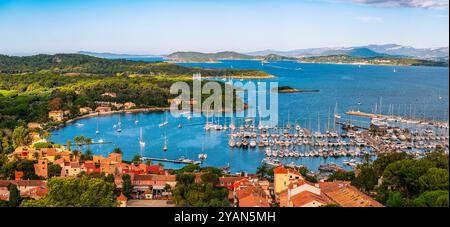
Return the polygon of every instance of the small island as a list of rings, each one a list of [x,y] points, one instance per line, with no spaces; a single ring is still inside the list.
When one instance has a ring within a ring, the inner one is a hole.
[[[313,89],[315,90],[299,89],[293,88],[289,86],[280,86],[271,90],[273,91],[271,92],[286,93],[295,93],[312,92],[320,92],[320,90]]]

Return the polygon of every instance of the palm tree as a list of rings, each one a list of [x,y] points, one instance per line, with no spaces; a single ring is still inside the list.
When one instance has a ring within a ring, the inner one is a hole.
[[[84,157],[85,160],[91,160],[93,159],[93,155],[92,151],[88,148],[85,152]]]
[[[122,150],[118,147],[116,147],[115,149],[114,147],[113,153],[122,154],[123,154]]]
[[[79,150],[76,149],[72,151],[72,154],[74,158],[74,160],[78,161],[81,153]]]
[[[68,139],[66,144],[67,146],[67,150],[70,151],[71,151],[72,142],[69,140]]]
[[[141,158],[143,158],[139,155],[137,154],[133,157],[132,162],[135,164],[140,164],[141,162]]]
[[[270,168],[266,165],[268,164],[263,163],[265,164],[260,165],[257,169],[256,173],[259,178],[265,178],[267,175],[267,173],[269,169]]]
[[[87,150],[91,149],[90,148],[90,146],[93,142],[94,141],[90,138],[86,138],[88,137],[84,138],[84,141],[87,146]]]
[[[76,145],[81,146],[81,145],[83,141],[83,136],[75,136],[73,140],[74,141]]]

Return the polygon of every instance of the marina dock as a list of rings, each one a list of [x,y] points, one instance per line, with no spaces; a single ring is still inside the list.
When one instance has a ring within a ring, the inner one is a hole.
[[[89,143],[78,143],[72,142],[72,146],[79,146],[94,145],[110,144],[114,143],[111,141],[103,141],[99,142],[94,142],[87,144]]]
[[[439,121],[426,119],[420,119],[412,117],[392,115],[385,115],[381,114],[367,113],[359,111],[349,111],[344,114],[349,115],[361,117],[367,117],[371,119],[386,119],[390,121],[402,122],[405,123],[420,124],[424,125],[433,126],[444,128],[448,128],[449,126],[448,122]]]
[[[202,163],[199,161],[192,160],[188,159],[184,159],[182,158],[174,160],[163,158],[158,158],[146,157],[142,157],[142,160],[148,160],[161,162],[165,162],[179,164],[191,164],[198,165]]]

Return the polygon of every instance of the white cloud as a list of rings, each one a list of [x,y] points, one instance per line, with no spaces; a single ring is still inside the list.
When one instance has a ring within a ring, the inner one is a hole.
[[[400,7],[407,8],[448,8],[449,4],[448,0],[350,0],[357,3],[372,5],[381,7],[398,8],[402,8]]]

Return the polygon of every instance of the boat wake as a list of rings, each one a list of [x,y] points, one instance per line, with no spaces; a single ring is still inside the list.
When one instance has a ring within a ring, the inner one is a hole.
[[[280,69],[290,70],[297,71],[302,70],[302,69],[301,67],[297,68],[291,68],[279,66],[269,65],[265,65],[263,66],[270,67]]]

